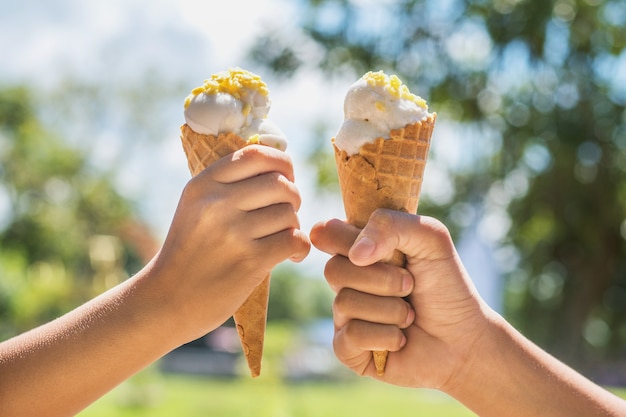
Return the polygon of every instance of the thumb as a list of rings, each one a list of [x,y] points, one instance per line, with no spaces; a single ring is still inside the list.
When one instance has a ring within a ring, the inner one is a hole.
[[[396,211],[384,209],[377,209],[371,216],[367,224],[357,237],[348,254],[350,261],[357,266],[366,266],[381,261],[390,259],[394,251],[399,245],[399,235],[396,230],[397,217],[404,214]]]
[[[357,266],[366,266],[377,262],[391,260],[394,249],[406,254],[408,260],[426,259],[433,260],[450,257],[455,252],[451,237],[446,227],[436,219],[387,209],[377,209],[372,215],[365,227],[357,237],[349,252],[350,261]]]

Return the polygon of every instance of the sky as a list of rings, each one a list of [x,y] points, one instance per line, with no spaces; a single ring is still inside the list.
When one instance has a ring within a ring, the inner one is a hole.
[[[289,139],[288,152],[293,159],[297,184],[302,194],[303,204],[300,214],[303,230],[308,232],[315,222],[333,217],[344,218],[339,194],[321,194],[315,190],[315,171],[304,161],[311,143],[314,125],[322,120],[328,127],[338,129],[343,119],[343,94],[354,80],[340,78],[330,81],[314,70],[302,70],[292,80],[278,80],[245,60],[246,51],[257,35],[267,29],[297,33],[298,13],[297,2],[288,0],[234,0],[219,2],[192,0],[120,0],[94,1],[70,0],[31,0],[27,2],[0,1],[0,85],[21,82],[44,89],[52,88],[68,75],[89,81],[105,80],[113,84],[138,82],[147,72],[155,70],[173,85],[182,83],[179,100],[166,104],[165,119],[166,129],[148,147],[144,142],[132,147],[131,138],[121,136],[111,127],[95,132],[99,139],[94,145],[102,165],[109,163],[111,155],[118,155],[126,149],[135,150],[119,168],[120,188],[128,194],[141,196],[143,213],[160,240],[165,236],[181,191],[189,176],[185,157],[179,141],[179,126],[183,123],[182,102],[186,94],[214,72],[240,65],[261,75],[270,89],[273,104],[268,117],[278,124]],[[427,168],[423,192],[435,200],[445,201],[453,193],[441,168],[432,160]],[[458,163],[460,157],[449,144],[449,128],[439,120],[433,148],[448,149],[444,163]],[[300,267],[309,275],[321,276],[327,256],[314,249]],[[469,245],[473,258],[489,258],[488,248]],[[486,292],[498,291],[496,287],[487,286]],[[313,60],[315,52],[312,48],[309,52]]]
[[[170,129],[156,143],[156,149],[146,149],[122,167],[122,188],[126,187],[128,193],[139,192],[144,199],[145,215],[160,239],[165,235],[181,190],[189,177],[185,158],[178,136],[178,128],[183,121],[182,102],[187,93],[212,73],[243,64],[247,49],[260,31],[269,27],[293,27],[296,20],[293,2],[279,0],[253,1],[206,2],[190,0],[114,0],[87,2],[76,0],[35,0],[25,4],[0,0],[0,48],[4,62],[0,67],[0,83],[23,82],[45,88],[53,87],[67,72],[86,80],[117,79],[126,82],[144,74],[146,70],[157,68],[167,78],[187,85],[178,102],[172,104]],[[326,198],[337,201],[338,196],[321,196],[314,192],[314,175],[303,161],[311,123],[322,116],[331,125],[339,126],[342,119],[342,89],[319,89],[318,84],[324,82],[320,75],[306,72],[287,83],[272,83],[264,76],[269,85],[273,104],[269,117],[279,125],[289,138],[289,152],[293,159],[299,186],[306,204],[301,211],[302,229],[308,231],[316,221],[326,217],[343,217],[341,204],[327,204]],[[100,152],[104,165],[113,148],[128,146],[129,138],[111,137]],[[257,68],[245,67],[258,74]],[[319,264],[320,257],[313,264]]]

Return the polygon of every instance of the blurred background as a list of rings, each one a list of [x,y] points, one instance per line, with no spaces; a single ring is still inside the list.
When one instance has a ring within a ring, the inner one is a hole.
[[[184,97],[212,73],[238,65],[260,75],[270,87],[273,104],[269,115],[286,133],[304,203],[300,214],[304,231],[317,221],[343,215],[330,144],[343,119],[343,96],[348,86],[366,71],[381,69],[397,75],[438,114],[419,212],[439,218],[451,229],[462,257],[484,298],[527,336],[565,362],[607,387],[626,386],[626,3],[620,0],[286,0],[210,2],[195,0],[115,0],[88,2],[73,0],[32,0],[28,2],[0,2],[0,340],[52,319],[132,275],[155,253],[164,237],[182,189],[189,176],[179,137]],[[281,263],[273,275],[263,376],[249,380],[231,324],[176,351],[99,401],[80,415],[239,415],[253,411],[239,399],[244,396],[256,404],[255,414],[296,416],[360,414],[429,415],[473,415],[449,398],[429,391],[413,392],[360,380],[339,366],[332,353],[331,293],[322,277],[326,256],[314,250],[302,264]]]

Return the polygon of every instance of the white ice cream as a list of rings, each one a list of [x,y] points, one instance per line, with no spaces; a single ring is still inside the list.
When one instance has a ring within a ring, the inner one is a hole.
[[[287,140],[285,135],[277,125],[266,118],[271,106],[271,102],[266,84],[256,75],[242,69],[236,68],[212,75],[202,86],[194,89],[185,101],[184,117],[188,126],[197,133],[209,135],[217,135],[221,133],[232,132],[253,143],[259,143],[282,150],[287,148]]]
[[[361,146],[371,142],[380,137],[388,139],[390,130],[403,128],[408,125],[425,120],[430,114],[425,100],[411,93],[406,85],[395,75],[389,76],[381,72],[368,72],[348,89],[344,103],[344,122],[336,136],[334,142],[337,147],[350,155],[358,153]]]

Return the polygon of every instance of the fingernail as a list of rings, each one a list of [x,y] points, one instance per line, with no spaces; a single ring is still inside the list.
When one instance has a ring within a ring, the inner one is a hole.
[[[400,342],[400,348],[402,348],[406,345],[407,341],[407,339],[405,335],[403,334],[401,339]]]
[[[374,253],[375,249],[375,243],[371,239],[366,236],[361,237],[354,245],[352,249],[352,254],[359,258],[368,258]]]
[[[414,284],[413,277],[409,273],[405,273],[403,278],[401,290],[403,294],[407,294],[411,292]]]
[[[414,310],[411,308],[407,317],[406,326],[405,328],[411,326],[415,320],[416,315]]]

